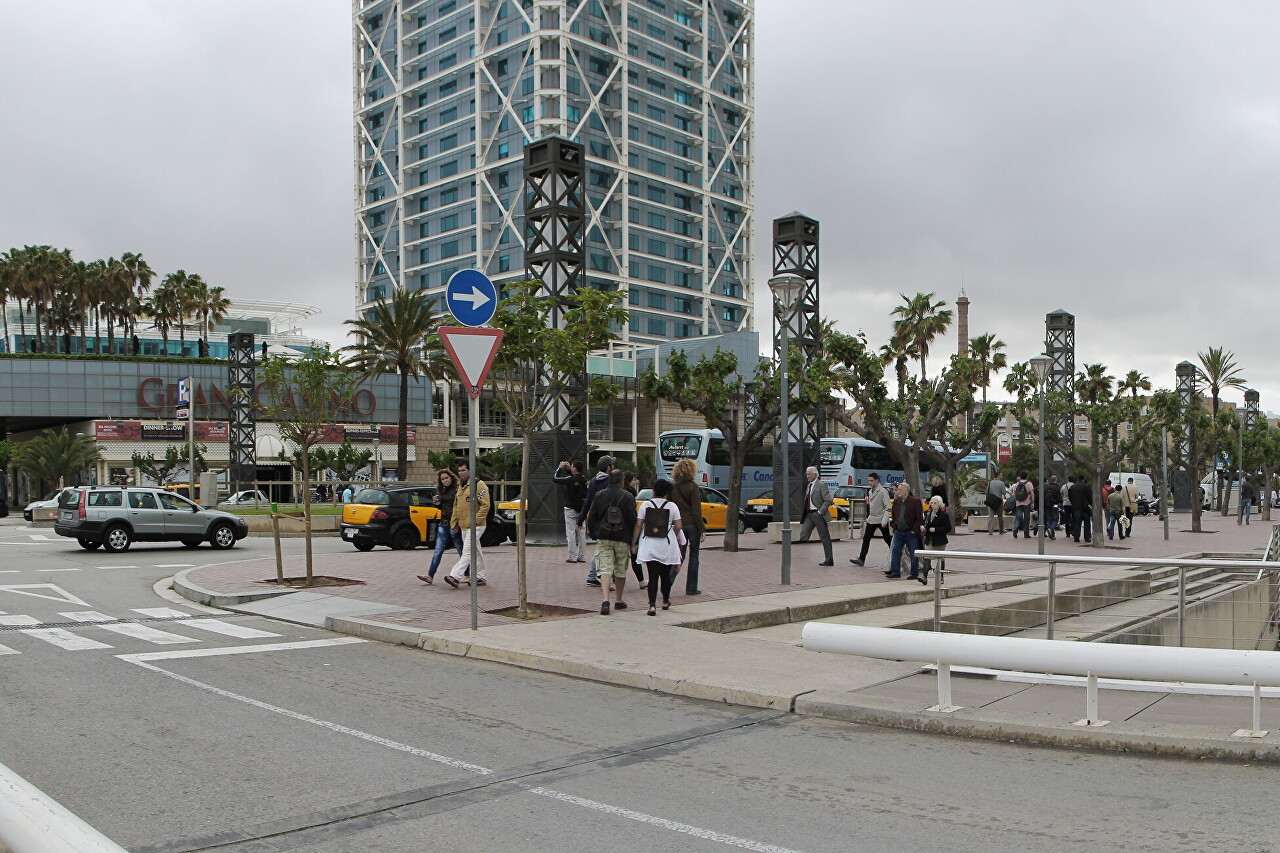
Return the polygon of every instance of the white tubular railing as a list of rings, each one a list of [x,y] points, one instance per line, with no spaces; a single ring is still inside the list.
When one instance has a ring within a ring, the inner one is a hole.
[[[0,842],[16,853],[127,853],[124,848],[116,844],[61,805],[6,767],[0,764]]]

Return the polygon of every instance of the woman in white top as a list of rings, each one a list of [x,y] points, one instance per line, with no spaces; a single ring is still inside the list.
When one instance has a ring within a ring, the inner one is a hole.
[[[672,489],[672,482],[661,478],[653,486],[654,497],[644,502],[639,509],[632,548],[636,555],[636,560],[647,564],[649,581],[647,588],[649,603],[648,616],[656,615],[656,599],[660,582],[664,611],[670,607],[670,593],[675,571],[681,562],[680,542],[683,536],[679,507],[668,499]],[[645,520],[650,508],[658,511],[667,510],[668,519],[665,536],[651,536],[647,534]]]

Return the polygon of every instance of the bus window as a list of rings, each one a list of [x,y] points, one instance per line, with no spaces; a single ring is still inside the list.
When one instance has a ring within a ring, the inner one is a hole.
[[[669,462],[673,463],[684,458],[698,459],[701,450],[702,440],[699,435],[674,435],[661,437],[659,449],[661,458],[664,462]]]
[[[847,454],[847,448],[843,443],[827,442],[822,442],[820,446],[820,465],[843,465]]]
[[[707,454],[707,464],[713,466],[729,466],[731,462],[730,454],[725,448],[723,439],[716,438],[712,438],[710,442]]]

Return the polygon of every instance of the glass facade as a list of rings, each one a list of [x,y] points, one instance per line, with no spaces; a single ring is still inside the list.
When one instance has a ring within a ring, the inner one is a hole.
[[[627,293],[631,317],[623,338],[641,343],[751,329],[753,127],[752,77],[754,21],[752,3],[725,0],[355,0],[353,20],[357,61],[356,130],[357,310],[399,286],[440,295],[452,272],[472,266],[501,281],[523,277],[523,149],[527,142],[556,135],[582,143],[586,149],[587,279],[592,285]]]

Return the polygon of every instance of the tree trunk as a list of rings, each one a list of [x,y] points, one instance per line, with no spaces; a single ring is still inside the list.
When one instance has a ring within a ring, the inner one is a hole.
[[[530,492],[529,473],[531,465],[531,451],[533,431],[529,429],[522,429],[522,457],[520,481],[520,498],[516,516],[517,552],[517,565],[518,615],[522,618],[527,618],[529,613],[528,604],[526,560],[527,552],[525,529],[526,517],[530,502]],[[491,494],[491,501],[495,497]]]
[[[400,482],[407,482],[407,444],[408,420],[409,374],[402,368],[399,379],[399,399],[397,453],[397,475]],[[523,493],[527,498],[527,491]]]
[[[738,548],[738,517],[737,508],[741,506],[742,487],[741,483],[748,443],[738,440],[730,456],[730,467],[728,489],[728,499],[729,505],[726,511],[726,522],[723,546],[724,552],[736,552]],[[775,488],[774,506],[780,507],[781,492]],[[788,464],[790,460],[784,460],[784,465]]]
[[[309,460],[310,446],[305,444],[301,446],[303,507],[303,514],[305,545],[305,566],[306,575],[305,586],[310,588],[313,584],[313,553],[311,513],[311,492],[309,486],[310,475]]]

